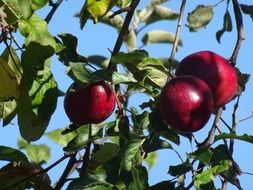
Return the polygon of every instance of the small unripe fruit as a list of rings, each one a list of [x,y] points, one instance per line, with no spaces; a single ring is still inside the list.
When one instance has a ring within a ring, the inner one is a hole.
[[[163,119],[173,128],[183,133],[190,133],[195,132],[203,128],[208,121],[210,117],[213,110],[213,103],[212,94],[207,84],[202,80],[196,77],[192,76],[179,76],[168,81],[163,88],[160,95],[159,100],[159,109]]]
[[[96,124],[101,122],[107,119],[112,113],[115,107],[115,97],[113,91],[107,83],[103,81],[98,81],[100,82],[95,82],[88,85],[80,89],[74,90],[71,87],[66,93],[64,101],[64,107],[65,111],[71,122],[76,125],[92,124]]]
[[[214,101],[214,108],[218,108],[223,106],[231,100],[235,93],[237,89],[237,82],[238,84],[237,74],[235,70],[228,60],[217,54],[213,52],[209,51],[202,51],[191,54],[183,59],[178,66],[176,70],[176,76],[185,75],[192,75],[200,78],[206,82],[211,89]]]

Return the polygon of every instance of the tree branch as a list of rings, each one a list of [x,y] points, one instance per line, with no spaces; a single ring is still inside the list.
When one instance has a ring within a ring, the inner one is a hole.
[[[134,12],[136,8],[140,1],[141,0],[132,0],[131,4],[129,5],[129,9],[127,9],[127,14],[121,29],[115,44],[114,48],[112,52],[112,56],[119,52],[122,45],[124,41],[126,34],[127,34],[130,23],[134,14]],[[113,70],[115,69],[111,61],[110,61],[108,65],[108,70]]]
[[[78,153],[74,153],[70,158],[65,169],[57,183],[54,189],[55,190],[60,190],[63,186],[65,183],[68,176],[76,162],[76,154]]]
[[[219,126],[219,122],[221,117],[222,112],[222,108],[219,108],[217,111],[212,127],[209,132],[207,138],[201,143],[197,145],[199,149],[200,148],[209,147],[213,142],[214,137],[216,128],[220,127]]]
[[[241,45],[243,40],[245,39],[244,34],[243,20],[241,11],[240,6],[238,2],[238,0],[232,0],[233,4],[234,11],[236,23],[237,31],[237,41],[233,51],[232,55],[230,59],[231,64],[234,66],[236,65],[237,57],[240,50]]]
[[[54,3],[51,1],[53,0],[49,1],[49,4],[52,8],[50,12],[48,14],[44,20],[48,23],[50,22],[54,14],[60,5],[63,1],[64,0],[58,0]]]

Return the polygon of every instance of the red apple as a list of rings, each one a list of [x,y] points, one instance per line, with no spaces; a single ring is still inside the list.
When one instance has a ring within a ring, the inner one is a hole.
[[[70,88],[67,92],[65,96],[64,103],[64,108],[67,115],[72,122],[77,125],[92,124],[96,124],[101,122],[108,118],[112,113],[115,107],[115,97],[113,91],[107,83],[103,81],[98,81],[100,82],[96,82],[89,84],[89,85],[77,90]]]
[[[237,82],[238,84],[237,74],[233,66],[226,59],[219,55],[213,52],[209,51],[202,51],[191,54],[183,59],[178,66],[176,70],[176,76],[185,75],[192,75],[200,78],[206,82],[211,89],[214,101],[214,107],[217,108],[223,106],[231,100],[235,93],[237,89]]]
[[[161,92],[159,99],[159,109],[163,119],[173,128],[181,132],[186,133],[190,133],[195,132],[203,128],[208,121],[210,117],[213,110],[213,103],[212,94],[210,89],[206,83],[202,80],[196,77],[192,76],[188,76],[180,76],[172,79],[166,83]]]

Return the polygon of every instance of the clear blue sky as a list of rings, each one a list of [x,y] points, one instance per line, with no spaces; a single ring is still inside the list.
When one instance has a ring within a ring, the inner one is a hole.
[[[78,49],[79,53],[86,56],[97,54],[104,55],[109,57],[110,55],[108,48],[113,49],[117,34],[114,29],[102,24],[93,25],[90,20],[82,31],[79,28],[79,23],[78,19],[72,16],[81,8],[83,1],[64,1],[57,11],[49,25],[49,30],[54,36],[62,32],[71,33],[79,38]],[[187,27],[185,27],[187,13],[194,9],[197,4],[204,4],[215,3],[218,1],[197,0],[186,2],[186,9],[181,34],[181,38],[183,41],[183,45],[175,55],[176,59],[180,60],[185,56],[193,52],[201,50],[210,50],[219,53],[228,59],[232,53],[236,39],[236,30],[234,21],[232,33],[225,33],[222,37],[220,45],[215,38],[215,33],[222,28],[223,15],[226,7],[224,3],[214,9],[215,13],[212,21],[206,28],[194,33],[190,33]],[[253,69],[252,65],[253,55],[252,45],[253,39],[253,22],[249,16],[244,16],[245,34],[246,38],[242,45],[240,53],[238,57],[237,66],[242,72],[253,73]],[[170,150],[164,150],[159,152],[159,158],[157,166],[150,171],[150,184],[169,179],[167,173],[169,165],[175,165],[181,163],[176,154]],[[253,153],[253,145],[245,142],[236,141],[235,146],[234,157],[243,171],[253,173],[252,157]],[[242,95],[239,109],[237,115],[238,119],[244,118],[252,114],[253,106],[253,90],[252,92],[253,83],[252,78],[247,85],[246,92]],[[0,145],[5,145],[15,147],[19,133],[15,120],[12,125],[0,129]],[[70,123],[63,109],[63,97],[58,100],[57,110],[53,116],[47,131],[50,131],[57,128],[64,128]],[[65,76],[65,67],[54,58],[52,66],[53,72],[56,79],[61,90],[65,91],[71,83],[70,79]],[[160,57],[169,56],[172,48],[172,45],[151,45],[143,47],[150,53],[150,57]],[[176,21],[172,22],[163,21],[152,25],[148,27],[140,33],[140,37],[148,31],[155,29],[162,29],[175,32],[176,26]],[[49,165],[62,156],[62,151],[59,151],[59,146],[51,143],[47,138],[43,137],[37,143],[45,143],[52,147],[51,152],[52,156]],[[253,134],[253,119],[244,122],[239,125],[237,131],[238,134]],[[239,177],[242,187],[246,190],[252,188],[252,176],[246,174]],[[191,152],[191,146],[189,142],[182,137],[182,144],[174,147],[184,156],[186,152]],[[147,100],[147,97],[142,95],[136,95],[131,98],[130,104],[137,107],[143,102]],[[213,120],[211,119],[205,128],[195,134],[196,138],[200,141],[205,138]],[[62,171],[66,163],[64,162],[49,173],[53,181],[57,180],[60,175],[58,171]],[[223,118],[229,123],[231,123],[231,115],[234,102],[232,102],[227,106],[227,110],[223,114]],[[166,5],[170,8],[178,11],[180,6],[180,1],[169,1]],[[44,18],[49,9],[40,11],[40,15]],[[244,4],[252,4],[251,0],[239,1]],[[229,186],[228,190],[237,189],[233,186]],[[232,5],[230,2],[230,11]],[[233,12],[230,12],[233,18]],[[126,50],[123,46],[122,50]],[[4,164],[0,162],[0,166]]]

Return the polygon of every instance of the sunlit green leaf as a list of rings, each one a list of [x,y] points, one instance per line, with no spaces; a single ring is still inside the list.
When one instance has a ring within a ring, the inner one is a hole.
[[[167,31],[161,30],[153,30],[145,34],[142,38],[142,40],[143,44],[148,45],[146,44],[163,43],[168,43],[173,44],[175,40],[175,34],[172,33]],[[182,42],[179,38],[179,42],[178,45],[182,45]]]
[[[128,53],[120,52],[112,56],[111,61],[113,64],[124,63],[130,63],[134,64],[139,62],[143,60],[143,59],[148,57],[148,52],[144,50],[135,50],[135,51]]]
[[[124,20],[122,16],[120,15],[115,15],[112,19],[110,16],[114,13],[110,11],[101,19],[100,23],[101,22],[108,25],[113,27],[117,29],[119,31],[121,28],[124,22]]]
[[[136,33],[133,29],[129,29],[129,30],[125,37],[125,43],[127,47],[129,52],[136,50],[137,42],[137,38]]]
[[[28,158],[33,162],[38,164],[47,163],[50,159],[51,155],[50,154],[50,149],[47,145],[43,144],[39,145],[35,145],[30,144],[24,148],[26,149]]]
[[[203,27],[204,27],[210,22],[213,17],[213,6],[211,5],[199,5],[190,13],[189,13],[187,18],[188,24],[187,26],[189,27],[190,31],[194,32]]]
[[[73,132],[68,133],[63,135],[63,134],[60,133],[64,130],[62,129],[55,129],[55,130],[48,132],[45,134],[49,139],[62,146],[66,146],[70,141],[71,140],[75,137],[75,133]]]
[[[4,146],[0,146],[0,160],[11,161],[9,162],[16,161],[27,161],[27,156],[26,158],[25,154],[18,150],[13,148]]]
[[[2,117],[3,122],[3,126],[5,126],[9,124],[16,115],[17,101],[15,100],[11,100],[13,101],[0,102],[0,121]]]
[[[1,85],[0,92],[0,100],[1,102],[5,101],[9,101],[14,99],[18,99],[20,96],[20,88],[16,77],[15,74],[9,66],[7,62],[1,57],[0,58],[0,87]]]
[[[88,62],[93,64],[101,68],[106,69],[108,65],[109,61],[108,58],[105,57],[101,55],[92,55],[88,57],[87,58]]]
[[[35,42],[40,44],[40,46],[44,46],[48,47],[46,52],[41,51],[40,53],[42,53],[46,56],[44,57],[51,57],[49,56],[53,55],[54,51],[58,52],[60,47],[61,48],[56,42],[54,38],[48,31],[47,27],[47,23],[39,17],[37,15],[33,15],[29,20],[19,20],[19,28],[20,32],[25,38],[25,45],[28,46],[31,42],[35,43]]]
[[[214,180],[215,176],[216,175],[227,170],[229,167],[229,165],[227,161],[222,161],[220,164],[210,168],[198,174],[198,172],[194,177],[194,188],[195,186],[196,190],[200,190],[203,189],[200,187],[204,184],[207,184],[213,180]]]
[[[225,14],[224,13],[223,22],[223,28],[216,33],[216,38],[219,43],[220,43],[221,36],[225,33],[223,32],[231,32],[232,30],[232,22],[230,14],[228,10],[227,10]]]
[[[146,157],[144,161],[147,163],[149,171],[151,169],[157,164],[158,160],[158,153],[156,152],[151,152],[147,154],[147,159]]]
[[[113,84],[126,83],[137,82],[137,80],[132,76],[133,75],[129,73],[123,74],[125,73],[113,72],[112,76],[112,80]]]

